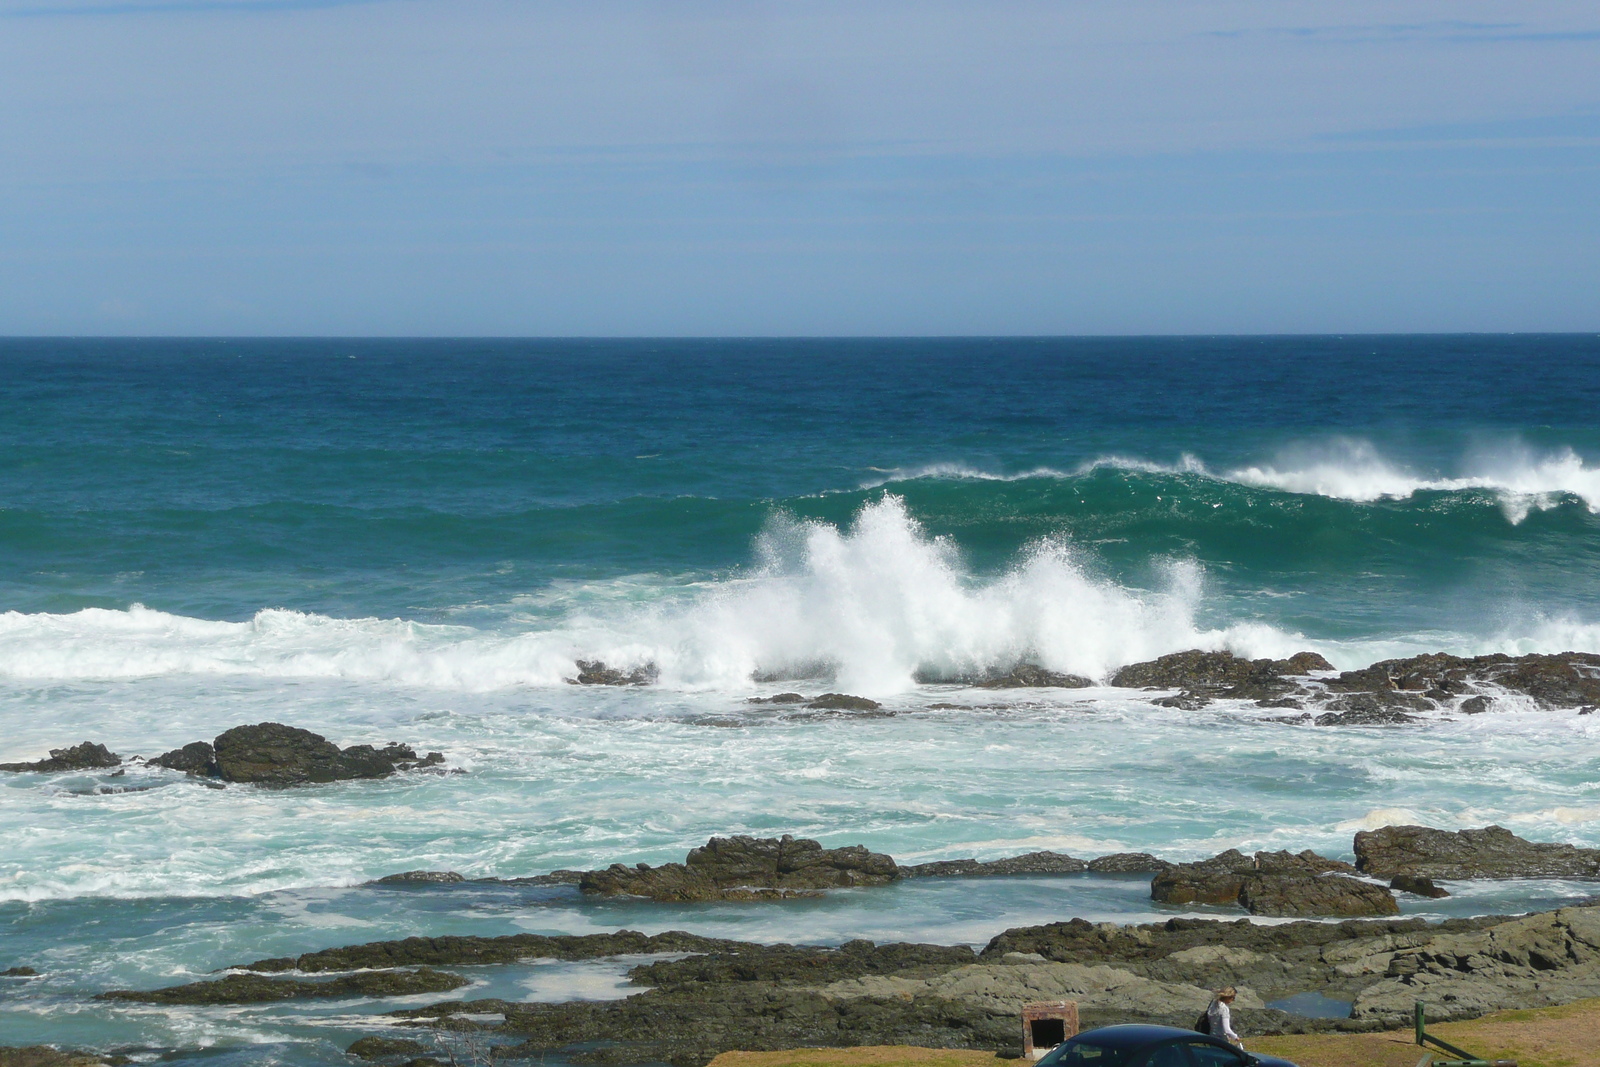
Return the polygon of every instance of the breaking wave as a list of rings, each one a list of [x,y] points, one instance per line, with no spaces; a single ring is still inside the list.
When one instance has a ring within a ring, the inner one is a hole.
[[[126,610],[88,609],[69,614],[0,613],[0,677],[22,680],[120,679],[178,675],[228,675],[344,679],[474,691],[563,684],[579,659],[601,659],[614,666],[656,665],[662,685],[686,689],[748,688],[751,677],[825,679],[856,693],[885,694],[907,690],[920,673],[951,678],[1028,659],[1052,669],[1104,680],[1119,666],[1185,648],[1227,648],[1249,656],[1282,656],[1309,646],[1344,666],[1435,649],[1518,652],[1600,648],[1600,627],[1576,619],[1539,619],[1517,634],[1473,641],[1437,634],[1362,642],[1319,642],[1255,621],[1209,628],[1196,621],[1206,586],[1203,570],[1193,561],[1164,561],[1152,589],[1132,588],[1095,575],[1072,544],[1060,538],[1035,541],[1002,574],[983,578],[969,570],[952,540],[931,536],[892,493],[862,507],[849,527],[776,518],[757,540],[754,564],[743,574],[690,587],[664,580],[642,597],[634,579],[625,598],[603,589],[587,599],[575,597],[557,617],[493,630],[395,619],[342,619],[281,609],[264,609],[244,623],[189,618],[136,605]]]
[[[1171,464],[1123,456],[1103,456],[1070,470],[1042,466],[1018,473],[996,473],[963,464],[936,464],[888,472],[884,478],[868,482],[868,487],[915,479],[962,479],[1011,482],[1040,478],[1077,479],[1101,470],[1118,470],[1152,474],[1191,475],[1222,482],[1355,502],[1407,499],[1421,492],[1485,491],[1495,495],[1508,519],[1518,525],[1531,511],[1553,508],[1569,497],[1581,500],[1591,513],[1600,514],[1600,467],[1590,466],[1571,447],[1541,454],[1521,445],[1470,455],[1460,476],[1421,473],[1383,456],[1371,442],[1341,439],[1327,446],[1288,450],[1277,461],[1216,470],[1189,453]]]

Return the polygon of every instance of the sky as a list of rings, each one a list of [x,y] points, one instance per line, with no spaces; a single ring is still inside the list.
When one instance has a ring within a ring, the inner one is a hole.
[[[0,0],[0,335],[804,335],[1600,331],[1600,6],[1590,1],[966,0]]]

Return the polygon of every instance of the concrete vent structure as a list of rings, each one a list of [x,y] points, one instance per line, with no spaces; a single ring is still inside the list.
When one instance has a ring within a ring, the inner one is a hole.
[[[1078,1007],[1075,1001],[1031,1002],[1022,1008],[1023,1050],[1024,1058],[1036,1060],[1060,1043],[1077,1034],[1079,1027]]]

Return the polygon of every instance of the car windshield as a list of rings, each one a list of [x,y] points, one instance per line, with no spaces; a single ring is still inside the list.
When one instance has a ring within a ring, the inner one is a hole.
[[[1127,1061],[1127,1049],[1099,1045],[1079,1040],[1075,1040],[1059,1046],[1040,1062],[1039,1067],[1122,1067]]]

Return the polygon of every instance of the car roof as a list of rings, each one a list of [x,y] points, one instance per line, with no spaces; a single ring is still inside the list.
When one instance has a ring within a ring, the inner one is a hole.
[[[1139,1046],[1166,1039],[1187,1037],[1192,1038],[1205,1037],[1195,1031],[1175,1027],[1150,1024],[1119,1024],[1081,1032],[1071,1040],[1107,1047],[1120,1048]]]

